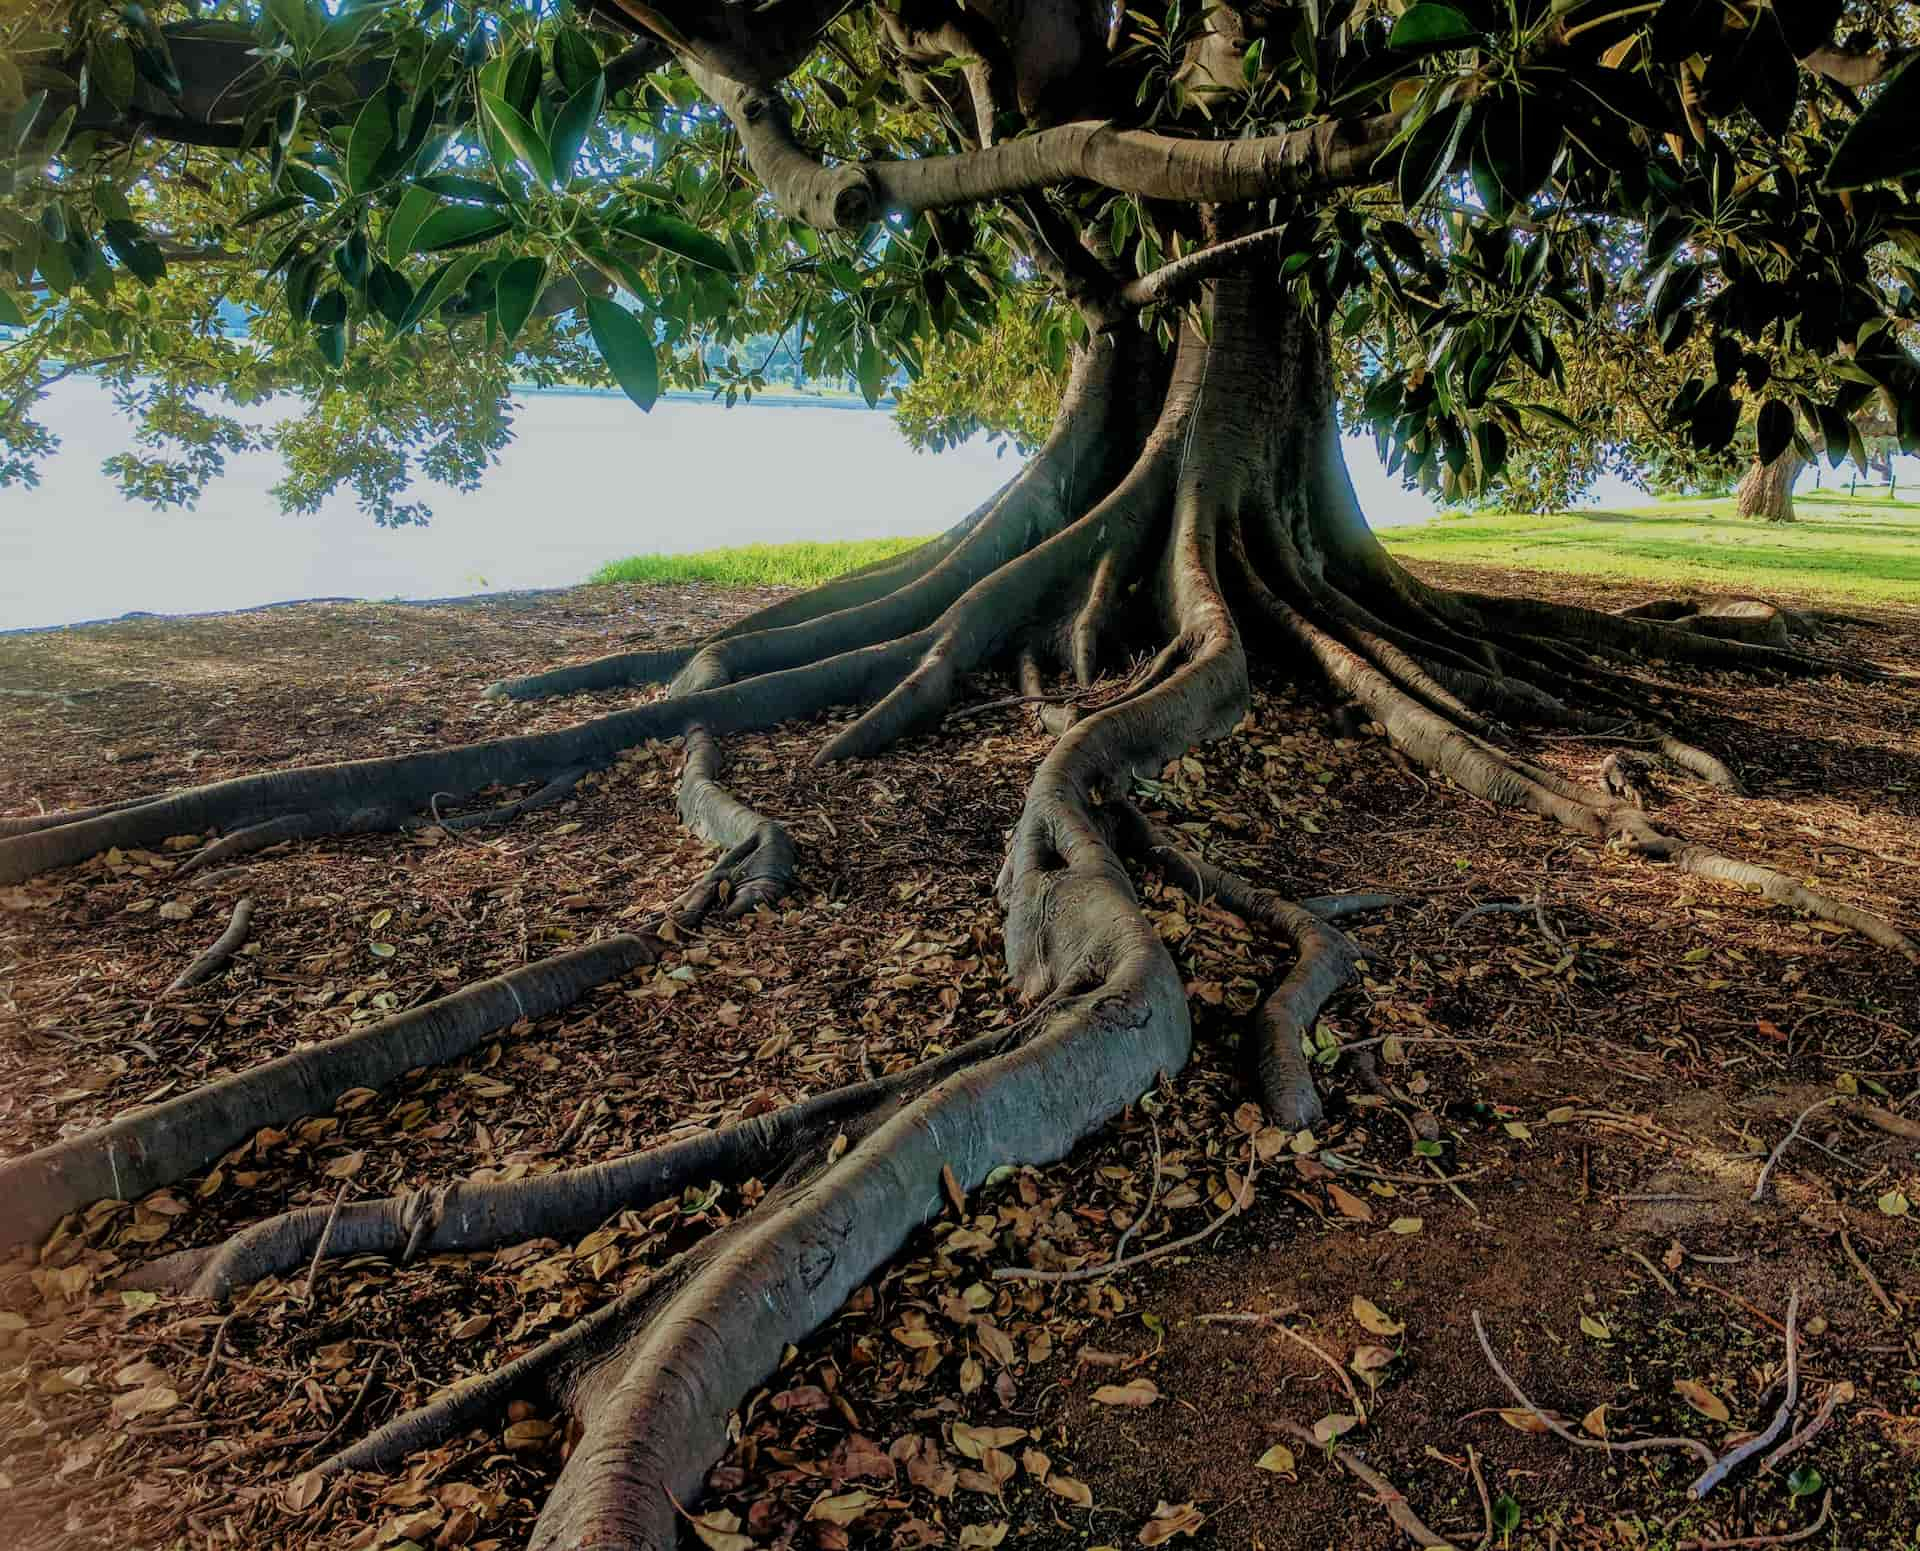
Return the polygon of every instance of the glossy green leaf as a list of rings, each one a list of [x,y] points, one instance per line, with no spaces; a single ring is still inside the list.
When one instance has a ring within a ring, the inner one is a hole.
[[[436,173],[419,178],[417,182],[419,187],[449,199],[473,201],[500,207],[506,207],[510,202],[497,186],[478,179],[452,173]]]
[[[555,36],[552,48],[552,61],[555,74],[568,95],[575,94],[602,72],[598,55],[587,35],[579,29],[565,29]]]
[[[1778,399],[1769,399],[1761,407],[1757,420],[1757,457],[1762,464],[1770,464],[1782,454],[1792,442],[1794,433],[1794,417],[1790,408]]]
[[[463,290],[472,274],[484,261],[484,255],[466,254],[444,262],[416,292],[399,325],[400,330],[412,328],[448,299]]]
[[[0,326],[21,327],[27,326],[28,320],[17,299],[6,290],[0,290]]]
[[[540,183],[550,185],[555,181],[553,163],[547,144],[530,123],[503,98],[496,94],[483,91],[480,95],[482,113],[490,125],[504,141],[520,164]]]
[[[396,128],[392,102],[388,92],[375,92],[356,117],[349,139],[346,157],[346,178],[349,191],[356,193],[366,193],[377,185],[376,171],[395,140]]]
[[[676,217],[649,210],[638,210],[621,215],[612,223],[618,231],[707,268],[728,274],[736,274],[737,268],[732,255],[724,245],[692,224]]]
[[[369,302],[386,320],[392,329],[398,329],[405,319],[414,298],[413,288],[403,275],[392,266],[383,262],[375,264],[367,279],[367,294]]]
[[[1409,208],[1419,203],[1444,177],[1454,162],[1468,118],[1467,108],[1455,102],[1435,110],[1412,135],[1402,151],[1398,180],[1401,203]]]
[[[1482,34],[1462,11],[1436,0],[1421,0],[1401,15],[1390,36],[1390,46],[1398,50],[1413,52],[1425,52],[1471,45],[1480,41]]]
[[[1836,148],[1823,181],[1830,190],[1851,189],[1920,172],[1920,54],[1907,60],[1880,88]]]
[[[442,204],[422,221],[411,239],[411,250],[417,252],[434,252],[463,246],[485,240],[510,229],[512,222],[509,216],[493,209],[470,205]]]
[[[599,116],[605,97],[605,74],[595,74],[588,83],[572,95],[555,118],[548,146],[552,170],[556,181],[563,183],[572,178],[577,160],[592,127]]]
[[[650,410],[659,395],[658,364],[653,340],[644,322],[613,300],[589,296],[586,302],[589,327],[598,350],[624,392],[643,410]]]
[[[502,269],[496,285],[495,311],[504,345],[510,348],[536,306],[544,283],[546,264],[542,258],[524,257],[510,262]]]

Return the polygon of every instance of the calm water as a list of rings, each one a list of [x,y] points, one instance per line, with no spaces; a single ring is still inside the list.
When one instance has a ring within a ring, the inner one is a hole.
[[[137,611],[168,613],[226,609],[308,597],[424,598],[578,583],[604,562],[639,552],[680,552],[741,543],[932,534],[967,512],[1015,469],[980,441],[934,457],[910,450],[883,411],[765,405],[727,409],[706,403],[665,401],[648,416],[614,395],[529,395],[517,406],[517,436],[477,492],[467,495],[424,482],[418,494],[436,513],[427,528],[379,529],[342,494],[311,518],[282,516],[267,492],[280,476],[279,459],[264,454],[235,459],[194,510],[158,512],[123,500],[99,464],[129,444],[129,429],[99,386],[79,378],[59,386],[38,416],[63,439],[36,490],[0,490],[0,629],[61,624]],[[1369,439],[1354,437],[1347,452],[1362,499],[1377,526],[1417,521],[1432,507],[1385,476]]]

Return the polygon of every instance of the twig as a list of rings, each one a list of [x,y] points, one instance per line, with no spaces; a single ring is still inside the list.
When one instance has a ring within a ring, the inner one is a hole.
[[[1876,1299],[1888,1315],[1898,1323],[1901,1319],[1900,1311],[1872,1271],[1853,1247],[1848,1233],[1843,1227],[1840,1231],[1840,1240],[1845,1254],[1867,1284]]]
[[[1051,1272],[1028,1268],[999,1267],[992,1273],[995,1280],[1016,1280],[1058,1284],[1094,1280],[1147,1263],[1195,1246],[1215,1233],[1228,1221],[1242,1213],[1251,1201],[1258,1164],[1257,1157],[1250,1145],[1248,1171],[1243,1181],[1240,1193],[1228,1209],[1196,1233],[1140,1253],[1127,1260],[1115,1260],[1071,1271]]]
[[[1152,1154],[1152,1171],[1149,1194],[1146,1205],[1139,1217],[1123,1231],[1113,1252],[1112,1259],[1116,1263],[1124,1260],[1127,1243],[1138,1230],[1143,1227],[1154,1211],[1162,1176],[1162,1154],[1156,1119],[1149,1110],[1147,1116],[1151,1130]]]
[[[386,1355],[384,1348],[374,1351],[366,1376],[349,1407],[333,1425],[295,1462],[301,1466],[309,1458],[321,1452],[327,1445],[346,1431],[360,1412],[374,1384]]]
[[[1483,1508],[1484,1528],[1483,1535],[1478,1545],[1478,1551],[1486,1551],[1491,1544],[1494,1531],[1492,1507],[1488,1491],[1476,1452],[1472,1446],[1468,1444],[1467,1455],[1470,1472]]]
[[[1368,1465],[1350,1448],[1336,1444],[1329,1451],[1335,1462],[1374,1492],[1379,1503],[1393,1521],[1416,1545],[1436,1551],[1451,1551],[1451,1543],[1428,1528],[1412,1510],[1405,1497],[1382,1476]],[[1319,1449],[1325,1446],[1310,1430],[1289,1418],[1276,1418],[1276,1425],[1284,1432],[1309,1448]]]
[[[1805,1122],[1815,1111],[1843,1100],[1847,1095],[1836,1094],[1825,1097],[1808,1106],[1798,1117],[1787,1135],[1772,1152],[1763,1168],[1750,1199],[1750,1203],[1759,1203],[1763,1198],[1770,1175],[1782,1156],[1798,1135]]]
[[[1532,914],[1537,930],[1555,947],[1565,947],[1565,941],[1554,929],[1545,915],[1542,896],[1536,895],[1531,899],[1518,902],[1480,904],[1472,907],[1457,917],[1449,928],[1449,935],[1479,915],[1502,913]]]
[[[1669,1295],[1677,1299],[1680,1294],[1669,1280],[1646,1256],[1635,1250],[1623,1247],[1620,1252],[1640,1264]]]
[[[1340,1382],[1363,1420],[1366,1415],[1366,1408],[1353,1382],[1342,1365],[1315,1343],[1286,1325],[1279,1315],[1260,1313],[1256,1314],[1216,1314],[1198,1316],[1198,1322],[1203,1324],[1230,1323],[1256,1324],[1276,1331],[1301,1346],[1329,1368]]]
[[[1579,1447],[1625,1453],[1654,1448],[1676,1448],[1692,1452],[1710,1467],[1717,1461],[1711,1449],[1698,1440],[1672,1437],[1654,1437],[1617,1442],[1583,1438],[1573,1433],[1555,1418],[1533,1403],[1499,1361],[1492,1348],[1480,1313],[1476,1308],[1470,1315],[1482,1350],[1497,1377],[1520,1405],[1564,1441]]]
[[[229,924],[215,942],[192,961],[167,988],[169,993],[189,988],[209,979],[222,970],[244,944],[248,936],[253,908],[251,897],[242,897],[235,905]]]
[[[1819,1533],[1828,1522],[1833,1494],[1830,1487],[1823,1496],[1821,1511],[1813,1524],[1802,1530],[1783,1534],[1745,1537],[1730,1539],[1693,1539],[1676,1542],[1676,1551],[1741,1551],[1745,1548],[1756,1548],[1787,1544],[1808,1539]]]
[[[1787,1317],[1786,1356],[1786,1393],[1773,1419],[1764,1431],[1725,1454],[1692,1484],[1688,1491],[1696,1499],[1702,1498],[1749,1458],[1770,1447],[1785,1427],[1799,1398],[1799,1389],[1797,1317],[1800,1299],[1799,1289],[1796,1285],[1791,1289]]]
[[[209,1386],[222,1350],[223,1342],[229,1327],[240,1311],[236,1308],[228,1313],[217,1326],[204,1368],[189,1397],[189,1401],[196,1404]]]
[[[1761,1473],[1771,1472],[1779,1462],[1807,1445],[1827,1426],[1838,1404],[1853,1397],[1854,1391],[1852,1384],[1844,1381],[1830,1386],[1817,1413],[1809,1423],[1778,1446],[1762,1461]]]
[[[337,1193],[314,1251],[305,1284],[303,1301],[310,1307],[313,1301],[317,1276],[342,1205],[349,1189],[350,1181],[343,1179]]]
[[[1459,1171],[1452,1175],[1439,1174],[1428,1176],[1395,1173],[1375,1170],[1353,1163],[1340,1154],[1324,1151],[1319,1155],[1326,1167],[1339,1175],[1377,1180],[1391,1183],[1424,1186],[1447,1185],[1480,1177],[1489,1171],[1485,1168]]]

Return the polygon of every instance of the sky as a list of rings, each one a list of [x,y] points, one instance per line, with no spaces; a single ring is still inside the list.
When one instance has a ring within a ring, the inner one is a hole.
[[[999,457],[981,440],[936,456],[912,451],[885,412],[843,408],[736,407],[666,399],[647,415],[618,395],[527,395],[519,407],[516,438],[476,493],[465,494],[423,482],[419,494],[436,512],[428,528],[378,529],[343,493],[312,516],[282,516],[268,491],[281,475],[277,456],[256,453],[234,459],[193,510],[158,511],[125,501],[99,465],[129,445],[130,430],[100,385],[78,377],[55,387],[38,417],[63,440],[34,490],[0,490],[0,629],[66,624],[131,612],[173,613],[221,610],[313,597],[424,598],[579,584],[604,562],[640,552],[682,552],[752,542],[931,534],[945,529],[1017,470],[1016,453]],[[1384,473],[1369,437],[1348,437],[1347,457],[1363,507],[1377,527],[1419,521],[1433,505]]]

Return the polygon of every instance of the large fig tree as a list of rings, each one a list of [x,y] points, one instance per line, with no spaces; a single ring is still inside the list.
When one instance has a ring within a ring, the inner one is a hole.
[[[1187,1059],[1191,1023],[1180,975],[1138,905],[1124,859],[1159,867],[1292,939],[1298,956],[1250,1026],[1261,1098],[1280,1124],[1305,1124],[1318,1104],[1301,1037],[1354,962],[1337,901],[1291,903],[1192,856],[1130,803],[1132,781],[1241,720],[1254,664],[1319,683],[1403,756],[1464,792],[1854,930],[1877,951],[1920,956],[1897,926],[1659,827],[1630,799],[1536,759],[1529,736],[1634,738],[1690,778],[1737,789],[1736,751],[1699,748],[1636,671],[1647,658],[1738,674],[1871,675],[1818,653],[1795,616],[1757,602],[1611,612],[1436,588],[1396,565],[1372,535],[1341,460],[1337,383],[1410,480],[1470,495],[1541,425],[1563,432],[1568,339],[1698,361],[1654,412],[1707,453],[1751,419],[1765,461],[1814,429],[1837,448],[1869,407],[1920,441],[1920,378],[1907,351],[1920,224],[1920,66],[1908,61],[1912,8],[1873,0],[1220,0],[1120,9],[1083,0],[590,0],[590,9],[422,0],[334,8],[317,0],[28,3],[4,24],[6,416],[13,478],[46,448],[31,401],[59,372],[103,370],[145,421],[123,477],[151,499],[188,499],[248,430],[234,404],[292,389],[310,406],[281,436],[295,506],[347,479],[386,521],[412,469],[476,478],[503,429],[508,373],[611,377],[644,408],[666,382],[751,393],[760,363],[735,355],[714,379],[706,346],[774,334],[876,396],[895,369],[928,370],[930,427],[1021,429],[987,341],[1015,337],[1065,383],[1045,443],[994,497],[917,551],[780,603],[699,643],[547,671],[495,687],[511,698],[662,683],[666,691],[567,729],[400,757],[283,769],[96,809],[0,821],[0,883],[196,833],[203,866],[313,836],[511,820],[647,739],[683,740],[682,816],[722,853],[667,912],[679,924],[752,916],[806,868],[776,814],[751,811],[721,784],[724,738],[838,705],[864,708],[816,757],[871,760],[935,727],[972,677],[1002,672],[1038,701],[1058,739],[1032,781],[999,878],[1008,965],[1034,1012],[914,1067],[635,1157],[265,1221],[210,1254],[154,1263],[148,1278],[216,1296],[323,1254],[443,1252],[579,1231],[698,1179],[767,1180],[761,1203],[650,1281],[507,1368],[349,1445],[327,1468],[388,1462],[545,1385],[583,1428],[534,1536],[537,1547],[669,1547],[740,1398],[934,1212],[1006,1162],[1057,1158]],[[180,1097],[1,1168],[16,1238],[44,1233],[69,1209],[181,1178],[253,1132],[472,1045],[648,958],[659,939],[621,934]],[[577,500],[639,503],[635,487],[576,491]],[[227,303],[250,315],[244,338],[219,325]]]

